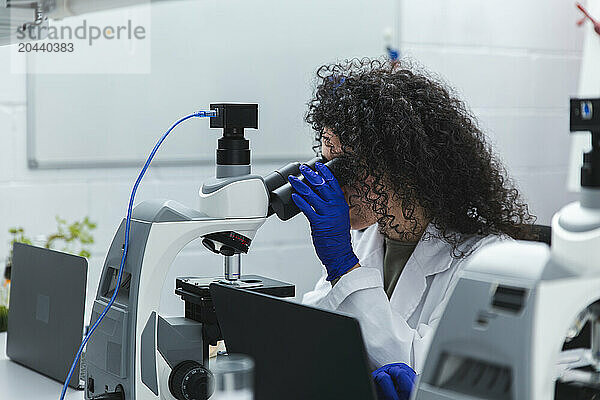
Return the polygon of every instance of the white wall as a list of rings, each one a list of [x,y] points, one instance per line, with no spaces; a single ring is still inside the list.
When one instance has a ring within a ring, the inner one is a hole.
[[[4,194],[0,200],[0,243],[8,243],[7,228],[13,226],[23,226],[29,234],[53,232],[56,228],[55,215],[71,220],[79,219],[86,215],[98,222],[90,265],[90,287],[95,290],[104,257],[118,224],[125,213],[132,183],[138,171],[134,169],[80,170],[43,171],[28,169],[25,156],[25,106],[16,102],[13,104],[3,103],[0,109],[0,130],[3,141],[0,151],[0,192]],[[303,218],[298,217],[284,224],[274,218],[270,219],[258,233],[249,255],[243,258],[243,270],[247,273],[255,273],[298,283],[298,293],[306,292],[320,275],[320,268],[307,234],[308,226]],[[202,181],[214,175],[213,168],[199,167],[180,168],[154,168],[144,179],[137,196],[138,201],[150,198],[171,198],[189,206],[198,207],[197,191]],[[209,276],[222,273],[222,258],[209,253],[198,243],[194,242],[188,246],[176,260],[166,293],[173,293],[175,276]],[[163,296],[163,304],[170,310],[179,309],[180,301],[174,296]],[[275,169],[280,165],[262,165],[254,171],[263,174]],[[13,93],[17,97],[23,88],[16,84]],[[0,255],[3,259],[8,246],[0,246]]]
[[[566,193],[565,182],[568,153],[568,97],[575,94],[581,57],[582,37],[575,25],[576,13],[572,3],[564,0],[504,1],[446,0],[404,0],[400,15],[402,48],[432,70],[438,72],[460,91],[490,135],[541,222],[548,223],[553,212],[573,197]],[[0,48],[0,206],[0,258],[6,255],[8,236],[5,231],[11,226],[22,225],[30,234],[50,232],[55,228],[55,214],[71,220],[87,215],[99,223],[91,261],[90,286],[95,287],[102,260],[116,227],[125,211],[131,184],[137,172],[133,169],[66,170],[43,171],[28,169],[26,159],[25,76],[10,74],[8,48]],[[244,260],[244,270],[296,282],[300,293],[306,291],[319,274],[320,268],[311,246],[306,223],[301,217],[284,224],[272,218],[258,234],[250,254]],[[185,168],[156,168],[148,174],[137,198],[169,197],[191,206],[197,206],[196,191],[201,181],[213,174],[212,168],[189,167]],[[220,257],[207,253],[195,244],[184,250],[175,264],[171,275],[209,275],[222,272]],[[171,312],[181,306],[176,297],[163,297],[163,303]],[[255,172],[264,173],[279,165],[265,165]]]
[[[470,106],[528,200],[532,210],[539,218],[538,223],[549,224],[552,214],[564,204],[575,198],[566,191],[567,170],[569,155],[569,127],[568,114],[569,96],[576,96],[583,45],[583,29],[576,27],[575,22],[579,16],[573,2],[562,0],[486,0],[432,0],[425,2],[417,0],[402,0],[401,16],[402,28],[400,33],[405,53],[414,57],[429,69],[438,73],[455,88]]]

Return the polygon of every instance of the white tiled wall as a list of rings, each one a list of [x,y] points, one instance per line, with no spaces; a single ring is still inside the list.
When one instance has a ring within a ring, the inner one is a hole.
[[[573,2],[562,0],[540,0],[518,1],[435,0],[424,3],[418,0],[402,0],[402,28],[399,33],[404,51],[453,86],[470,107],[528,201],[539,223],[549,224],[552,214],[561,206],[575,198],[566,188],[569,143],[568,98],[577,94],[584,31],[574,25],[579,16]]]
[[[567,105],[569,96],[576,94],[583,36],[575,26],[576,12],[572,2],[561,0],[500,1],[450,0],[404,0],[400,9],[402,49],[452,84],[470,105],[484,127],[542,223],[548,223],[553,211],[573,198],[565,190],[568,135]],[[21,225],[31,234],[47,233],[55,228],[55,214],[71,220],[88,215],[99,224],[90,268],[90,288],[95,287],[104,254],[126,207],[131,184],[137,173],[135,169],[58,170],[50,171],[28,170],[26,160],[25,76],[9,74],[8,48],[0,48],[0,236],[0,260],[6,255],[9,226]],[[311,246],[306,222],[300,217],[285,224],[273,219],[258,233],[252,250],[243,262],[245,271],[296,282],[299,293],[306,292],[319,275],[320,267]],[[148,174],[138,194],[138,199],[168,196],[190,206],[197,206],[196,192],[200,182],[213,174],[212,168],[189,167],[185,168],[156,168]],[[171,272],[171,278],[180,275],[210,275],[221,271],[221,258],[207,253],[195,242],[180,255]],[[162,303],[168,313],[176,313],[182,304],[172,293],[173,279],[168,279]],[[260,165],[255,172],[265,173],[279,165]]]

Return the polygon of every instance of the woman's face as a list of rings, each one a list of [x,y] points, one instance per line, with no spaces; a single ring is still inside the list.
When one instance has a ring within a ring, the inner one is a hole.
[[[353,196],[351,200],[353,204],[350,204],[350,197],[357,193],[357,189],[347,185],[341,187],[347,202],[351,207],[349,212],[350,216],[350,224],[352,228],[358,230],[363,229],[377,222],[377,217],[368,204],[359,196]],[[338,137],[333,133],[326,127],[321,137],[322,143],[322,153],[325,158],[329,160],[337,157],[342,154],[342,148]]]

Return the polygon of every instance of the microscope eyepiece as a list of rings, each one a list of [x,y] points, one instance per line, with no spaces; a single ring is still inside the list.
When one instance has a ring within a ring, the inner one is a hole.
[[[292,162],[276,170],[264,178],[265,184],[269,192],[270,201],[269,212],[268,216],[275,214],[283,221],[289,220],[300,212],[300,210],[293,201],[291,196],[293,189],[288,180],[288,176],[292,175],[298,177],[301,181],[305,181],[299,169],[301,164],[298,162]],[[336,174],[335,166],[339,161],[339,159],[334,159],[325,163],[325,164],[334,174],[342,186],[344,184]],[[309,166],[313,170],[316,162],[325,162],[326,160],[321,157],[316,157],[302,164]]]
[[[264,178],[266,185],[270,193],[277,189],[286,184],[289,184],[288,180],[288,176],[292,175],[301,178],[300,166],[304,164],[314,169],[316,162],[325,162],[326,160],[321,157],[316,157],[304,163],[296,162],[292,162],[276,170]]]

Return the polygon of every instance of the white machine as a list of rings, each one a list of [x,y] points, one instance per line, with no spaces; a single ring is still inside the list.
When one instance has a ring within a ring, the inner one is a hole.
[[[552,218],[552,247],[540,243],[520,242],[506,242],[485,247],[476,254],[461,275],[437,328],[419,384],[413,394],[413,400],[454,399],[498,399],[509,400],[592,399],[600,398],[600,273],[600,99],[572,99],[570,107],[571,117],[571,131],[592,131],[592,150],[585,154],[581,175],[581,200],[566,206]],[[591,327],[590,345],[562,352],[565,343],[576,337],[587,322]]]
[[[210,127],[223,129],[223,136],[218,140],[216,178],[204,183],[200,191],[201,205],[199,210],[191,209],[171,200],[146,201],[135,207],[132,216],[129,246],[120,287],[116,288],[125,239],[125,220],[121,223],[107,255],[92,312],[91,325],[97,320],[118,288],[116,300],[87,344],[86,358],[87,368],[86,399],[150,400],[155,399],[199,400],[209,398],[211,391],[210,372],[207,368],[209,344],[214,344],[221,336],[207,287],[216,280],[233,286],[285,297],[294,295],[293,285],[257,276],[241,275],[241,254],[247,252],[256,232],[270,215],[275,214],[285,221],[300,212],[291,199],[292,188],[287,181],[288,175],[299,175],[299,162],[292,163],[264,177],[251,174],[249,141],[244,138],[244,128],[258,128],[258,106],[254,104],[211,104],[210,109],[217,110],[216,117],[210,119]],[[204,245],[213,252],[224,256],[224,276],[200,279],[190,278],[178,279],[178,292],[186,301],[186,317],[164,318],[158,314],[160,296],[169,269],[177,254],[191,241],[202,237]],[[316,158],[306,163],[311,166],[321,158]],[[326,164],[334,168],[333,161]]]

